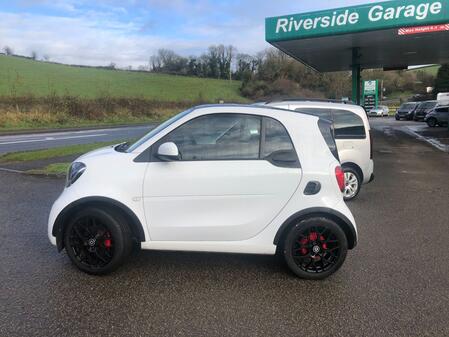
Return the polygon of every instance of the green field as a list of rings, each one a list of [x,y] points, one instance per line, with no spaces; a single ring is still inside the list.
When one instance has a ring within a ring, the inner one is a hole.
[[[17,57],[0,55],[0,96],[26,96],[31,95],[37,97],[49,96],[54,94],[76,96],[84,98],[111,97],[119,97],[153,99],[161,101],[197,101],[214,102],[220,99],[227,101],[240,102],[246,101],[239,93],[240,82],[236,81],[218,80],[139,72],[76,67],[42,62]]]

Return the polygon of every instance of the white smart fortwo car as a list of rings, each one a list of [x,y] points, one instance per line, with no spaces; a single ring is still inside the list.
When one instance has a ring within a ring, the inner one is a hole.
[[[60,251],[65,248],[71,260],[79,269],[92,274],[104,274],[112,271],[122,264],[135,246],[151,250],[170,250],[261,254],[283,254],[290,269],[298,276],[310,279],[325,278],[340,268],[344,261],[348,250],[354,248],[357,242],[357,230],[352,214],[345,204],[341,192],[344,187],[344,174],[340,166],[330,123],[315,116],[273,108],[237,105],[215,105],[197,107],[181,113],[162,124],[132,145],[123,144],[96,150],[78,158],[71,166],[64,191],[53,205],[49,218],[48,231],[50,240]]]

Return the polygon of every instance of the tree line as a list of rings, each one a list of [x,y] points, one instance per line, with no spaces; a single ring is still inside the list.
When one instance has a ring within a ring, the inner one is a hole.
[[[328,73],[318,73],[282,52],[272,47],[254,55],[239,53],[234,46],[215,45],[209,47],[207,51],[200,56],[183,57],[168,49],[161,49],[154,55],[150,57],[149,70],[153,72],[221,79],[232,79],[242,81],[241,91],[244,96],[253,99],[269,99],[279,97],[308,97],[341,99],[339,98],[351,96],[351,73],[347,71]],[[402,70],[386,72],[382,70],[363,70],[362,77],[366,80],[377,79],[383,81],[384,93],[387,97],[395,92],[425,93],[427,87],[436,87],[436,92],[449,89],[444,84],[449,81],[449,76],[446,70],[449,66],[445,65],[439,69],[440,76],[436,77],[430,73],[423,70],[418,70],[413,72]]]

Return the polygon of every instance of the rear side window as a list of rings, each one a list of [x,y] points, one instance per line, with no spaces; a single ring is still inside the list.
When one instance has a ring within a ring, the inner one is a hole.
[[[268,117],[264,117],[262,127],[263,130],[261,158],[270,162],[276,166],[290,168],[299,168],[300,166],[298,157],[291,139],[285,127],[278,121]]]
[[[269,157],[273,152],[280,151],[294,151],[294,147],[290,138],[290,137],[285,128],[280,122],[270,118],[264,118],[265,128],[265,140],[263,148],[262,158]]]
[[[333,116],[335,135],[335,139],[362,139],[366,138],[366,133],[364,124],[362,118],[350,111],[345,110],[341,110],[333,109]]]
[[[449,112],[449,108],[437,108],[436,111],[440,113],[445,113]]]

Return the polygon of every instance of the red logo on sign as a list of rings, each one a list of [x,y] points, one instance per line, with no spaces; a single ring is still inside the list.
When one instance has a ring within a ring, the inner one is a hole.
[[[427,33],[438,32],[445,31],[449,31],[449,24],[442,24],[438,25],[433,25],[421,26],[413,27],[401,28],[398,30],[398,34],[401,35],[409,35]]]

